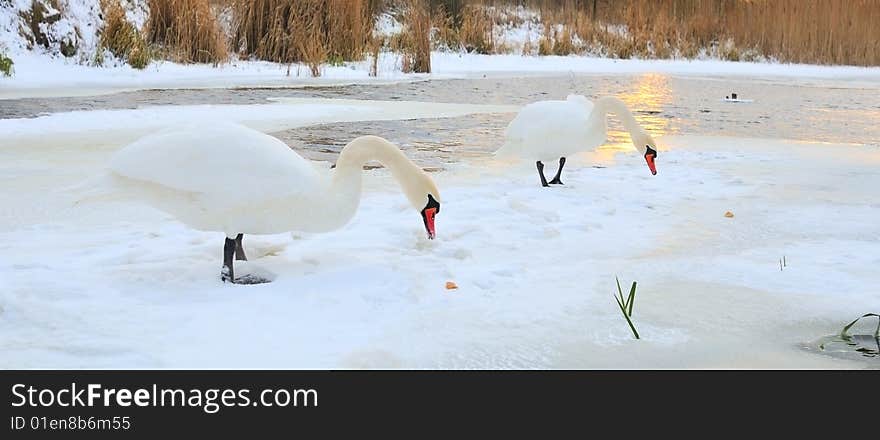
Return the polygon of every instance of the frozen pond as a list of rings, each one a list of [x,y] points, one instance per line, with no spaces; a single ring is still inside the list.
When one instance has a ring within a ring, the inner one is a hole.
[[[864,81],[788,79],[699,78],[652,74],[607,76],[593,75],[537,76],[517,78],[493,77],[478,79],[435,80],[373,85],[357,85],[284,89],[280,88],[148,90],[90,97],[7,99],[0,108],[0,118],[34,117],[42,114],[74,110],[121,109],[166,105],[232,104],[262,104],[279,97],[302,97],[416,101],[479,104],[520,105],[543,99],[563,99],[567,94],[576,93],[592,97],[615,95],[627,102],[642,125],[655,135],[678,134],[789,139],[835,143],[853,143],[880,147],[880,85]],[[428,166],[436,166],[465,157],[479,156],[495,149],[500,143],[504,129],[512,114],[469,116],[454,120],[412,120],[334,124],[296,129],[274,134],[314,159],[332,157],[347,141],[361,134],[380,132],[400,143],[414,146]],[[612,122],[611,141],[624,143],[629,141],[616,122]],[[723,102],[731,93],[754,101],[747,103]]]
[[[880,204],[880,85],[842,81],[703,78],[651,75],[498,77],[301,89],[157,90],[90,97],[0,100],[0,129],[21,130],[0,145],[0,330],[0,368],[209,368],[213,367],[298,368],[424,367],[484,368],[878,368],[878,359],[818,352],[812,344],[863,313],[879,310]],[[443,194],[443,213],[438,219],[438,240],[429,241],[386,170],[369,170],[359,215],[346,227],[333,233],[247,237],[248,266],[277,275],[273,284],[229,287],[217,280],[222,234],[191,230],[164,213],[123,199],[76,207],[67,189],[101,172],[112,152],[150,128],[145,119],[180,122],[196,117],[209,130],[211,120],[242,116],[309,157],[332,162],[342,145],[359,134],[380,134],[399,144],[435,177]],[[660,144],[659,176],[651,176],[615,122],[608,147],[571,158],[565,187],[548,190],[538,186],[533,164],[496,163],[487,154],[498,147],[514,107],[534,100],[563,98],[567,93],[620,96]],[[643,340],[633,341],[612,297],[615,276],[640,283],[634,318]],[[274,98],[358,99],[361,104],[333,100],[283,101]],[[732,92],[754,103],[722,102]],[[444,282],[454,280],[460,289],[447,292]]]

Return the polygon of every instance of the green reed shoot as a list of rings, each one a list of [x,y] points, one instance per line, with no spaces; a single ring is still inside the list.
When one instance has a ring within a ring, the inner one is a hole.
[[[618,278],[615,277],[619,294],[619,298],[615,295],[615,299],[635,338],[640,340],[640,337],[632,321],[632,315],[635,296],[637,286],[637,282],[634,281],[629,292],[628,297],[624,298],[623,292]]]
[[[845,339],[850,337],[848,333],[849,329],[853,326],[860,320],[867,317],[878,317],[878,325],[874,333],[874,338],[880,338],[880,315],[873,313],[867,313],[856,319],[844,327],[841,332],[840,336]]]

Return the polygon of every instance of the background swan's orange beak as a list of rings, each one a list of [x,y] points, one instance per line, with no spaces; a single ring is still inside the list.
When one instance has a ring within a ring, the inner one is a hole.
[[[655,163],[655,155],[649,153],[645,155],[645,157],[646,161],[649,168],[653,176],[657,174]]]
[[[435,228],[435,217],[437,210],[436,208],[426,208],[423,212],[423,218],[425,226],[429,239],[434,239],[436,235]]]

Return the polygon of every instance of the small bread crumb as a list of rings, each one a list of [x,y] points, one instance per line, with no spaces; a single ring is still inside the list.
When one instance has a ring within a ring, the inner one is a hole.
[[[728,218],[733,218],[734,216],[734,214],[730,211],[726,211],[728,212],[725,212],[724,216]]]
[[[451,281],[447,281],[445,285],[446,289],[449,290],[457,289],[458,288],[457,284]]]

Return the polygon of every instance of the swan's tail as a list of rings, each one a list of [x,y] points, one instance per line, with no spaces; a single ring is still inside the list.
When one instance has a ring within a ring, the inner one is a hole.
[[[114,188],[113,182],[115,178],[110,173],[106,173],[92,177],[78,184],[69,187],[63,190],[72,196],[74,206],[80,206],[91,203],[120,200],[124,197],[118,192]]]

